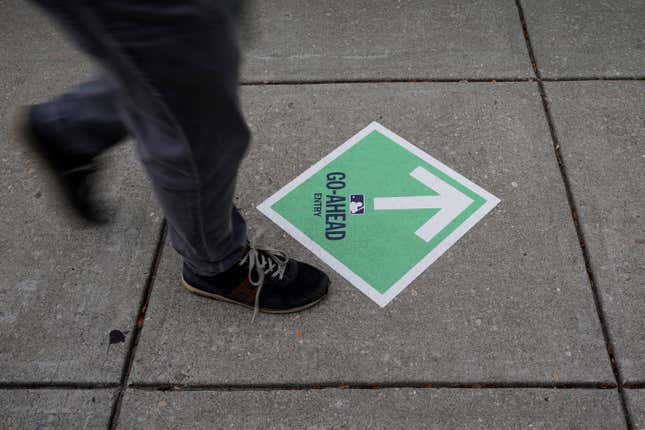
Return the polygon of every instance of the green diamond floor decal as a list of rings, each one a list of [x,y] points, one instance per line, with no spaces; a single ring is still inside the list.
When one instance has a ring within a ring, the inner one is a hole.
[[[499,203],[499,199],[489,193],[378,123],[373,122],[258,206],[258,209],[379,305],[385,306],[473,226]]]

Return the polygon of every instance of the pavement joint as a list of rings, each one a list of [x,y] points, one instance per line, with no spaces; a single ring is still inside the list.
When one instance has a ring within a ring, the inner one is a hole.
[[[0,384],[0,391],[5,390],[26,390],[49,389],[63,390],[94,389],[99,389],[116,388],[120,387],[120,383],[75,383],[53,382],[13,382],[11,383],[4,383]]]
[[[167,232],[166,223],[165,218],[161,224],[157,242],[146,281],[144,290],[139,307],[140,310],[135,321],[133,329],[133,334],[130,341],[128,352],[124,365],[120,384],[118,385],[120,388],[114,402],[108,426],[108,429],[116,429],[120,412],[122,402],[127,386],[141,332],[152,291],[157,272],[163,251]]]
[[[634,427],[632,418],[628,408],[625,394],[623,388],[621,371],[617,363],[615,349],[608,330],[605,313],[591,265],[589,253],[585,243],[585,237],[577,216],[577,207],[567,170],[561,152],[561,147],[540,71],[532,45],[522,6],[520,0],[515,0],[523,31],[528,52],[537,80],[538,86],[556,157],[564,185],[566,195],[571,211],[572,218],[578,238],[596,310],[598,316],[611,366],[617,385],[621,406],[623,410],[627,430],[632,430]]]
[[[290,390],[301,391],[329,389],[370,390],[401,388],[432,389],[565,389],[613,390],[617,388],[617,384],[587,383],[532,383],[520,382],[498,383],[471,383],[449,382],[438,382],[430,383],[424,382],[422,383],[385,383],[381,384],[347,383],[326,383],[301,385],[297,384],[271,384],[249,385],[222,385],[200,384],[132,384],[128,386],[129,389],[147,391],[272,391],[286,391]]]
[[[502,78],[489,77],[485,78],[419,78],[383,79],[377,78],[373,79],[369,78],[361,79],[331,79],[309,80],[282,80],[260,81],[241,81],[240,86],[261,86],[284,85],[321,85],[373,83],[408,83],[412,84],[417,83],[452,83],[487,82],[491,83],[500,82],[534,82],[535,78]]]
[[[555,154],[564,184],[566,195],[571,211],[572,218],[578,238],[595,306],[602,330],[602,332],[613,373],[616,380],[621,404],[624,413],[627,429],[630,430],[634,428],[623,390],[622,377],[620,369],[617,364],[616,353],[609,332],[604,309],[598,289],[596,280],[591,266],[589,252],[586,246],[585,236],[577,216],[577,205],[572,190],[566,167],[561,152],[561,148],[550,109],[548,100],[542,80],[538,80],[538,86],[553,144]]]
[[[604,81],[640,81],[645,80],[645,76],[633,76],[629,77],[625,76],[601,76],[597,77],[569,77],[547,78],[541,78],[540,80],[544,82],[575,82],[579,81],[583,82]]]
[[[614,76],[600,76],[596,77],[569,77],[547,78],[538,77],[524,78],[498,78],[494,77],[482,78],[447,78],[443,79],[439,78],[422,78],[416,79],[412,78],[398,79],[345,79],[335,80],[331,79],[321,80],[298,80],[242,81],[239,85],[248,87],[261,86],[300,85],[323,85],[346,84],[375,83],[407,83],[411,84],[422,83],[502,83],[506,82],[511,83],[536,82],[540,81],[545,82],[584,82],[607,81],[641,81],[645,80],[645,76],[618,77]]]

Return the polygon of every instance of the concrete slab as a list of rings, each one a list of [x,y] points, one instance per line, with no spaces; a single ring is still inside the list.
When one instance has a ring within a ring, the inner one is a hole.
[[[640,430],[645,429],[645,390],[642,389],[638,390],[630,390],[625,390],[628,406],[633,422],[635,430]]]
[[[572,188],[579,211],[578,215],[585,235],[593,269],[605,309],[610,332],[625,382],[645,382],[645,347],[643,310],[645,303],[645,197],[644,189],[645,179],[645,87],[642,82],[572,82],[568,83],[548,83],[546,87]]]
[[[645,42],[643,38],[643,23],[645,19],[645,2],[629,0],[614,0],[610,2],[601,0],[573,1],[545,0],[539,1],[521,0],[531,41],[542,76],[548,78],[618,76],[643,76],[645,69]]]
[[[48,185],[49,178],[40,171],[39,166],[26,156],[11,125],[17,108],[58,94],[66,87],[86,78],[93,66],[60,38],[60,33],[50,29],[46,21],[21,2],[3,8],[3,14],[11,14],[18,22],[8,21],[2,32],[12,31],[11,44],[23,39],[28,51],[11,50],[17,68],[7,75],[3,60],[2,79],[14,73],[16,79],[2,89],[0,97],[6,101],[0,109],[0,176],[2,204],[0,208],[0,319],[0,382],[119,382],[128,344],[161,222],[161,216],[152,201],[150,190],[131,148],[122,148],[108,155],[106,162],[109,168],[104,181],[105,196],[121,209],[113,225],[96,230],[69,223],[59,201]],[[122,341],[110,345],[110,333],[115,330],[112,341]],[[24,35],[41,35],[34,41]]]
[[[465,389],[382,389],[376,390],[324,389],[320,390],[273,391],[169,392],[131,390],[127,393],[117,429],[209,429],[217,423],[218,428],[275,429],[309,428],[314,429],[341,428],[352,429],[366,428],[375,429],[505,429],[514,428],[559,429],[583,428],[588,429],[616,429],[625,427],[617,392],[610,390],[491,389],[487,390]]]
[[[34,389],[30,390],[4,389],[0,391],[0,427],[4,430],[16,430],[31,429],[42,430],[65,429],[84,429],[93,430],[108,427],[115,391],[110,389],[86,390],[56,389]]]
[[[380,84],[275,86],[244,89],[243,98],[256,139],[240,178],[239,202],[252,226],[267,228],[263,242],[283,247],[296,257],[321,265],[306,251],[258,213],[253,207],[373,120],[377,120],[502,199],[500,205],[383,310],[334,273],[330,297],[321,305],[298,316],[262,316],[252,325],[250,311],[190,295],[179,287],[180,260],[169,248],[163,254],[137,353],[132,379],[136,383],[208,384],[318,383],[351,381],[368,383],[417,381],[614,382],[612,375],[536,84]]]
[[[367,0],[353,1],[350,8],[343,0],[307,3],[294,0],[286,0],[278,2],[253,1],[249,8],[245,34],[251,41],[245,49],[243,79],[247,81],[294,81],[364,79],[488,78],[503,78],[533,77],[517,10],[513,0],[506,0],[453,2],[449,0],[406,0],[394,2],[383,0]]]

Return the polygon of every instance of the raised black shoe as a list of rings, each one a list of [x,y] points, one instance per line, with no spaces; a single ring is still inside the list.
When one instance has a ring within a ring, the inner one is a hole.
[[[247,249],[245,256],[230,269],[220,274],[212,276],[197,275],[184,264],[182,286],[192,293],[218,300],[240,305],[254,310],[254,318],[257,312],[280,314],[297,312],[313,306],[322,300],[328,291],[330,280],[326,274],[313,266],[289,258],[284,252],[266,248],[257,248],[251,244]]]
[[[20,115],[18,125],[19,131],[30,152],[45,166],[55,179],[58,186],[69,207],[79,216],[86,221],[96,224],[104,224],[111,220],[110,210],[96,198],[96,175],[98,171],[98,165],[95,159],[91,158],[66,154],[57,147],[56,143],[46,137],[45,133],[41,132],[32,119],[30,107],[26,107]]]

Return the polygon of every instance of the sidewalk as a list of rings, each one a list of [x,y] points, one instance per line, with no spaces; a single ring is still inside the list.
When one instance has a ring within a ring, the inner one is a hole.
[[[24,155],[9,125],[17,107],[48,98],[92,74],[93,67],[46,18],[19,0],[3,3],[0,34],[0,139],[1,149],[0,264],[0,429],[209,429],[213,428],[538,429],[645,429],[645,62],[645,6],[635,0],[571,2],[514,0],[468,1],[258,2],[250,17],[252,33],[245,48],[242,99],[255,142],[244,166],[237,201],[252,227],[266,229],[262,242],[282,244],[293,257],[324,267],[318,259],[255,209],[261,202],[371,122],[376,120],[500,198],[502,202],[386,307],[380,308],[327,266],[333,283],[328,300],[306,313],[284,316],[260,315],[252,325],[250,312],[188,294],[179,285],[180,259],[166,242],[164,221],[130,144],[108,154],[105,184],[108,197],[120,207],[115,224],[97,230],[70,225],[44,183],[42,172]]]

